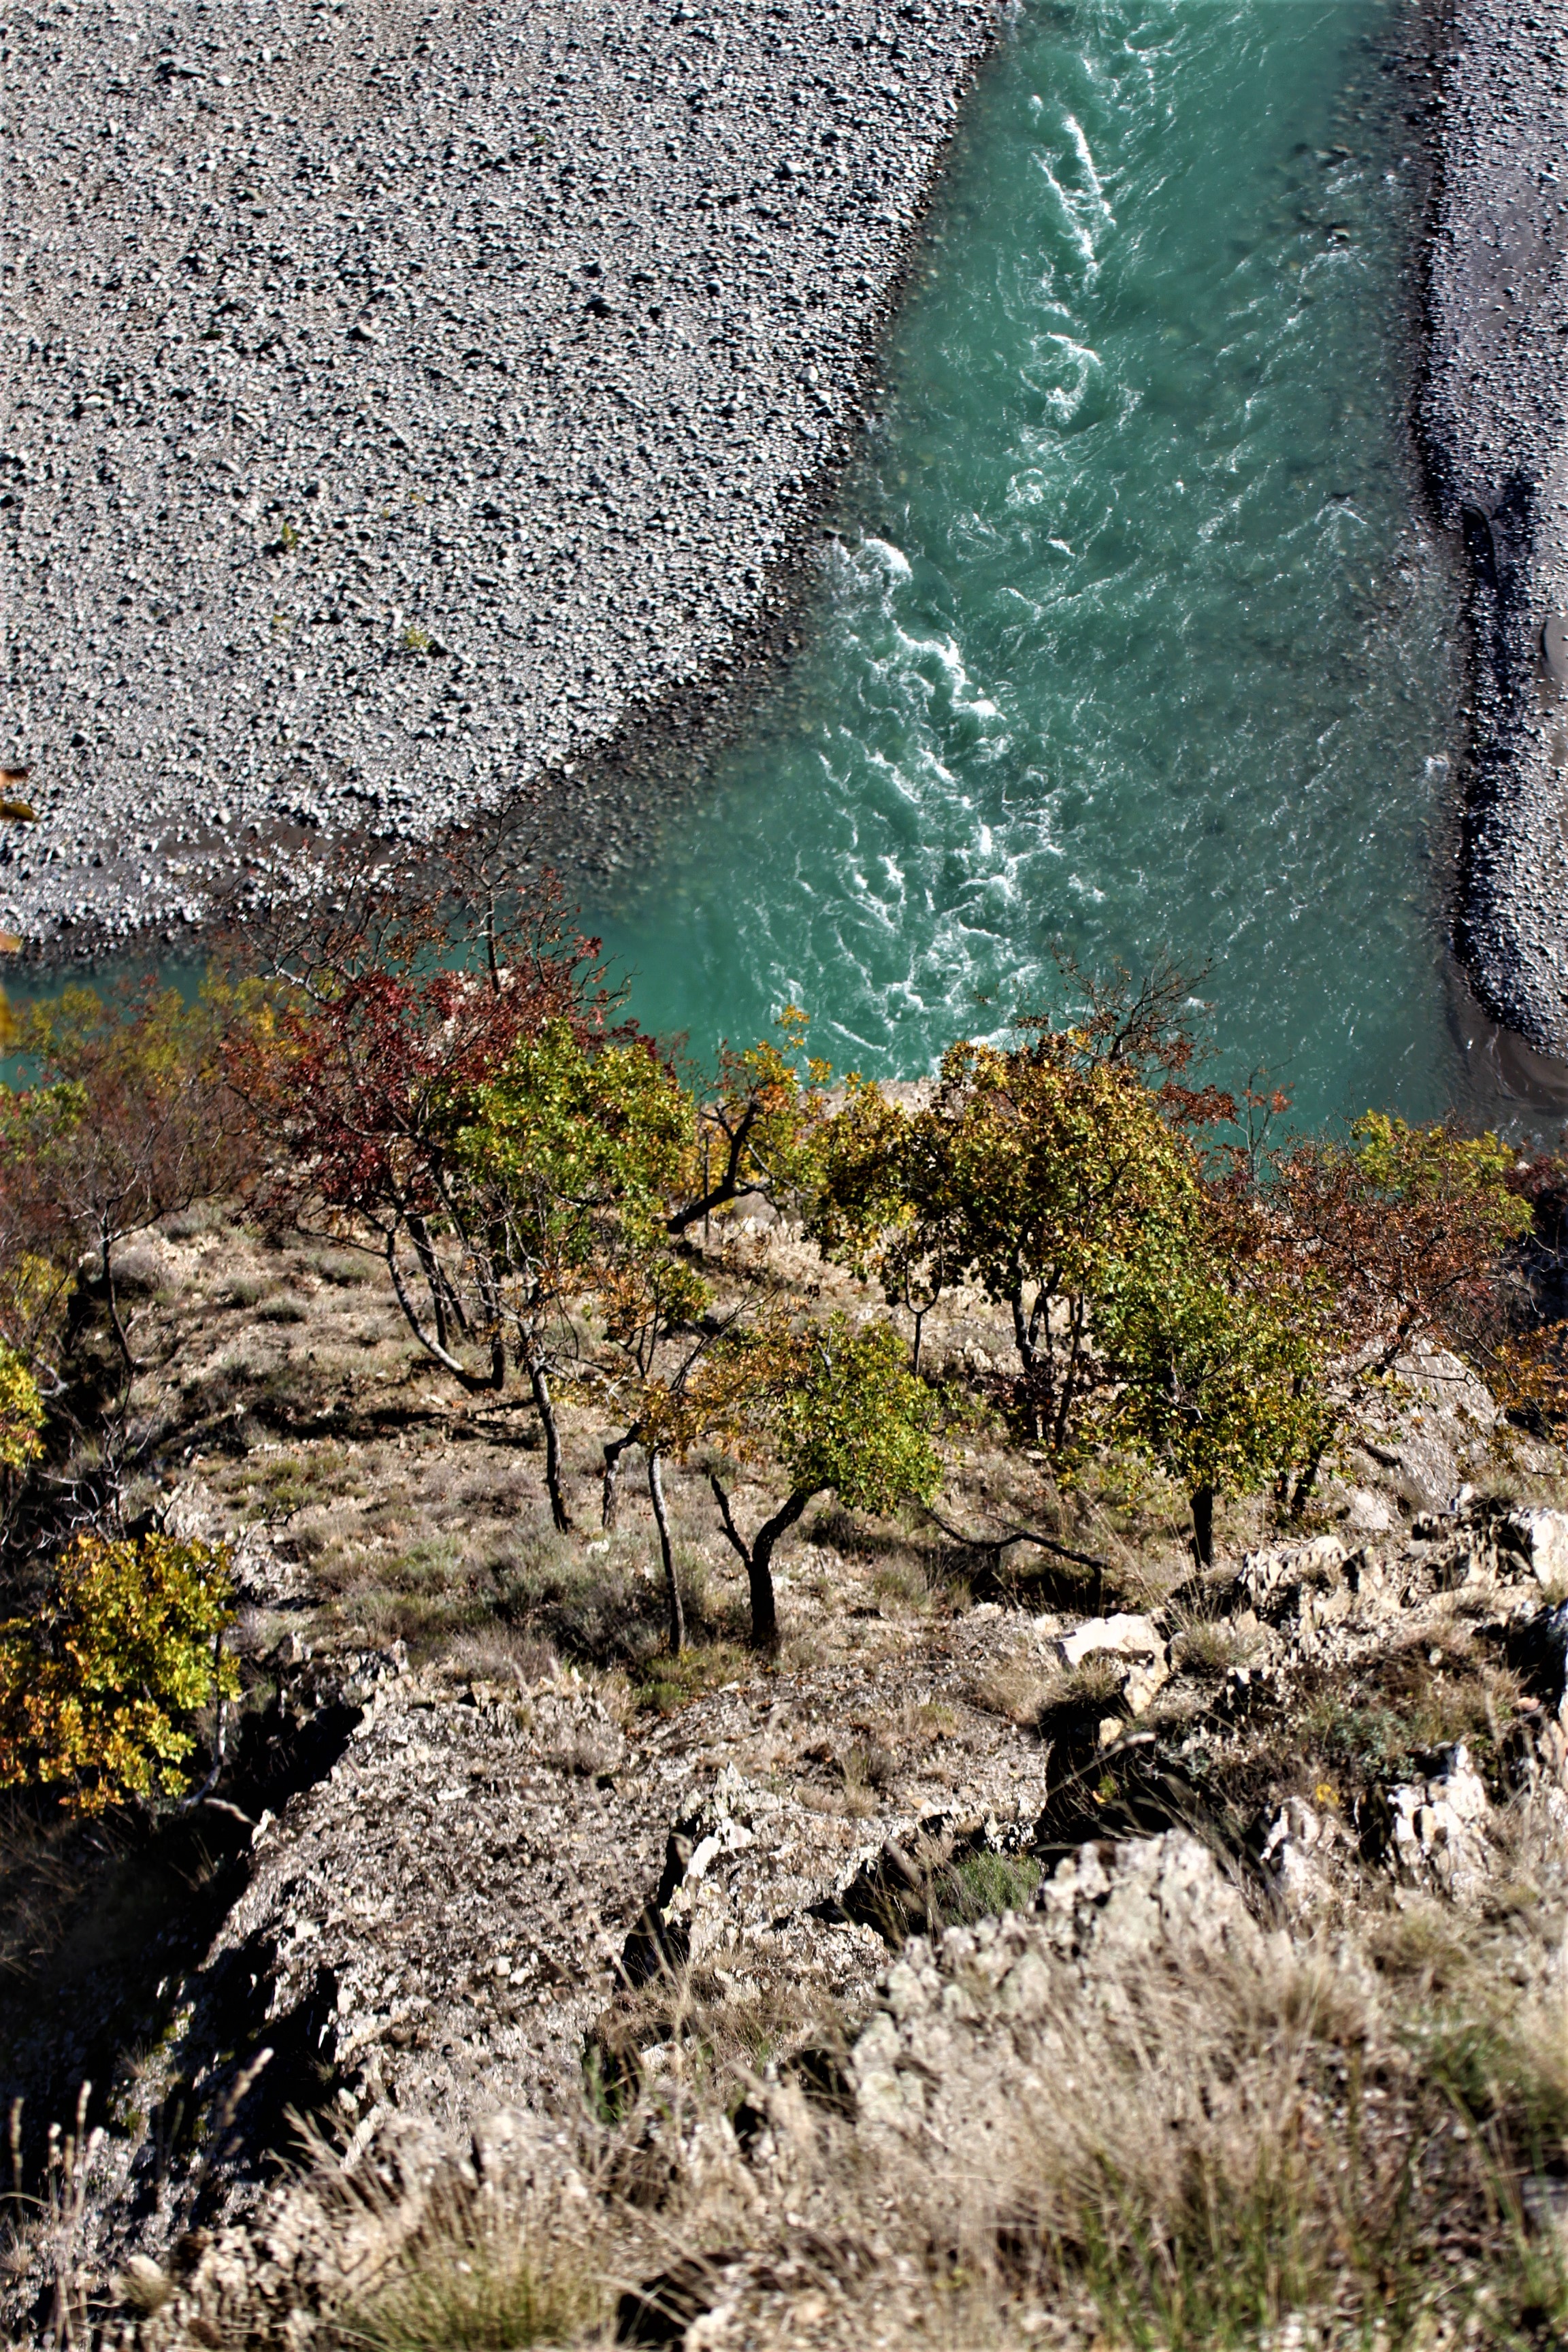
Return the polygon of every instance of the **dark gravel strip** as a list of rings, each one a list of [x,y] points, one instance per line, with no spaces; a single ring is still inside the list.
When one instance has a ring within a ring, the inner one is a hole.
[[[1429,361],[1419,420],[1440,520],[1465,540],[1474,683],[1458,943],[1488,1012],[1542,1054],[1568,1056],[1568,0],[1504,5],[1504,0],[1455,0],[1446,40],[1439,128],[1441,181],[1432,251],[1428,301]]]
[[[858,413],[881,320],[967,81],[997,31],[998,0],[64,0],[13,13],[0,29],[7,136],[0,452],[7,673],[0,760],[29,774],[42,824],[0,840],[0,926],[59,947],[193,919],[300,842],[368,828],[425,835],[521,792],[538,801],[558,855],[596,826],[588,773],[623,748],[651,718],[671,731],[755,640]]]

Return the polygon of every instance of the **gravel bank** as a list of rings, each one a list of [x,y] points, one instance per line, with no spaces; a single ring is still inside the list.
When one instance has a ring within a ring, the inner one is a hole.
[[[1486,1009],[1542,1054],[1568,1056],[1568,0],[1543,0],[1525,10],[1490,0],[1456,0],[1444,62],[1440,121],[1441,181],[1429,284],[1429,368],[1421,407],[1423,436],[1441,521],[1465,535],[1475,689],[1458,934],[1460,949]]]
[[[997,0],[59,0],[0,26],[8,118],[0,467],[8,651],[0,759],[28,770],[41,825],[0,843],[0,925],[59,949],[203,917],[239,877],[312,839],[362,827],[430,833],[477,805],[531,793],[554,853],[610,865],[635,853],[645,789],[626,746],[688,729],[780,608],[819,485],[846,447],[873,371],[876,337],[965,83],[995,32]]]

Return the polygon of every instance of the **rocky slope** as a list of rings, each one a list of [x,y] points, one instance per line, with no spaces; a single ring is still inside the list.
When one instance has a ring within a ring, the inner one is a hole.
[[[0,923],[35,938],[201,913],[241,875],[307,838],[367,825],[424,833],[522,788],[557,854],[616,864],[641,826],[650,782],[620,757],[655,717],[689,725],[709,681],[752,644],[818,488],[858,415],[877,331],[965,83],[995,32],[994,0],[849,0],[770,7],[299,0],[121,7],[88,1],[11,16],[0,37],[7,98],[3,476],[8,674],[1,757],[41,811],[39,831],[0,846]]]
[[[1111,2340],[1092,2285],[1045,2278],[1071,2185],[1113,2159],[1169,2203],[1174,2134],[1226,2127],[1215,2162],[1245,2169],[1271,2141],[1236,2109],[1239,2040],[1258,2109],[1342,2133],[1346,2054],[1393,2085],[1375,2140],[1378,2230],[1417,2125],[1456,2163],[1451,2099],[1401,2041],[1410,2016],[1456,2003],[1464,2033],[1490,2019],[1498,1993],[1555,2011],[1568,1908],[1563,1612],[1568,1550],[1558,1455],[1522,1438],[1451,1359],[1426,1358],[1327,1490],[1316,1527],[1281,1534],[1257,1503],[1221,1513],[1222,1567],[1200,1582],[1158,1493],[1085,1492],[1059,1530],[1104,1562],[1097,1577],[1010,1533],[1047,1507],[1036,1470],[977,1410],[945,1437],[944,1530],[814,1507],[778,1559],[784,1647],[765,1661],[741,1646],[745,1599],[699,1464],[669,1466],[666,1486],[695,1648],[665,1657],[650,1511],[629,1476],[612,1535],[592,1509],[606,1423],[591,1400],[562,1405],[574,1533],[553,1532],[524,1410],[442,1394],[395,1314],[383,1271],[354,1252],[250,1231],[211,1210],[128,1246],[120,1274],[140,1362],[132,1418],[148,1473],[128,1511],[236,1545],[247,1703],[210,1801],[142,1835],[0,1837],[0,2056],[22,2198],[0,2225],[0,2322],[18,2344],[448,2343],[458,2328],[388,2335],[363,2302],[499,2272],[550,2305],[565,2337],[770,2346]],[[1485,2187],[1441,2174],[1398,2260],[1418,2283],[1438,2239],[1486,2271]],[[975,1381],[1008,1346],[994,1313],[961,1293],[927,1324],[928,1360]],[[803,1277],[784,1229],[715,1244],[717,1279]],[[742,1526],[768,1507],[763,1472],[732,1490]],[[855,1286],[818,1265],[824,1293],[853,1304]],[[1556,2096],[1542,2058],[1535,2126]]]
[[[771,2084],[812,2083],[871,2148],[900,2139],[972,2168],[1020,2126],[1009,2074],[1021,2023],[1055,2015],[1063,1969],[1099,2001],[1152,1952],[1283,1966],[1321,1929],[1415,1897],[1475,1919],[1520,1870],[1521,1813],[1548,1853],[1568,1834],[1568,1736],[1563,1728],[1568,1513],[1478,1503],[1383,1544],[1325,1536],[1252,1551],[1204,1595],[1089,1618],[980,1606],[916,1633],[873,1622],[853,1663],[742,1676],[668,1717],[628,1716],[624,1698],[575,1675],[407,1667],[398,1652],[310,1662],[289,1636],[278,1661],[286,1709],[342,1723],[338,1760],[272,1814],[238,1825],[227,1911],[197,1966],[150,1991],[75,2167],[61,2218],[13,2247],[7,2304],[20,2341],[46,2335],[62,2287],[147,2343],[298,2342],[343,2289],[343,2263],[390,2261],[399,2232],[383,2211],[369,2239],[321,2225],[323,2180],[271,2187],[268,2154],[304,2115],[350,2181],[369,2164],[428,2179],[464,2150],[576,2146],[594,2099],[605,2116],[674,2079],[693,2031],[717,2050],[795,2053]],[[734,2250],[686,2316],[757,2284]],[[762,2109],[721,2145],[743,2173],[764,2131],[765,2084]]]

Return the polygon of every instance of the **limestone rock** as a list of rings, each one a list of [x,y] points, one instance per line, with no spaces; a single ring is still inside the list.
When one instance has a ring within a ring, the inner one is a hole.
[[[1088,1657],[1109,1653],[1117,1656],[1144,1660],[1165,1659],[1166,1643],[1146,1616],[1121,1613],[1089,1620],[1058,1643],[1058,1651],[1064,1664],[1074,1669]]]
[[[1259,1864],[1271,1879],[1289,1916],[1300,1919],[1324,1906],[1333,1892],[1332,1862],[1344,1839],[1342,1825],[1328,1804],[1317,1808],[1294,1794],[1283,1802],[1269,1827],[1259,1852]]]
[[[1124,1660],[1128,1667],[1122,1678],[1122,1696],[1131,1715],[1141,1714],[1170,1676],[1169,1646],[1147,1616],[1119,1613],[1089,1621],[1057,1643],[1058,1654],[1068,1668],[1076,1668],[1089,1658]]]
[[[861,2128],[928,2137],[954,2160],[991,2162],[1008,2136],[1012,2100],[1058,2095],[1054,2085],[1069,2029],[1085,2003],[1116,2011],[1131,1971],[1162,1961],[1173,1968],[1264,1961],[1266,1945],[1239,1893],[1205,1846],[1183,1831],[1149,1839],[1089,1844],[1063,1862],[1041,1891],[1037,1911],[951,1929],[936,1943],[914,1937],[883,1979],[880,2004],[855,2042],[848,2067]],[[1007,2101],[995,2095],[1001,2080],[1010,2084]]]
[[[1390,1790],[1390,1857],[1403,1877],[1415,1882],[1427,1881],[1458,1900],[1472,1900],[1483,1891],[1489,1873],[1489,1849],[1484,1828],[1491,1811],[1489,1798],[1463,1742],[1454,1747],[1445,1770],[1424,1781],[1400,1785]]]
[[[1263,1621],[1275,1622],[1296,1606],[1297,1597],[1304,1588],[1339,1584],[1346,1557],[1345,1546],[1333,1535],[1321,1535],[1301,1543],[1258,1549],[1245,1555],[1237,1590]]]
[[[1494,1538],[1500,1554],[1510,1563],[1521,1562],[1541,1585],[1568,1593],[1568,1510],[1520,1507],[1511,1509],[1495,1523]]]

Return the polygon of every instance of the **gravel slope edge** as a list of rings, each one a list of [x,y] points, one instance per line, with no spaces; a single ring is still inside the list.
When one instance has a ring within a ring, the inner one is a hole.
[[[877,344],[966,87],[1000,30],[997,0],[775,0],[768,6],[610,0],[53,0],[0,26],[13,167],[6,177],[0,468],[7,680],[0,752],[41,819],[0,841],[0,925],[54,955],[175,932],[322,841],[364,832],[429,836],[472,812],[527,798],[556,860],[609,869],[637,855],[661,753],[720,722],[735,675],[785,637],[812,523],[873,387]]]
[[[1455,0],[1444,33],[1438,139],[1440,175],[1427,288],[1428,361],[1418,420],[1439,522],[1464,538],[1473,684],[1456,942],[1487,1012],[1542,1055],[1568,1059],[1568,4],[1552,0],[1522,11],[1490,0]]]

